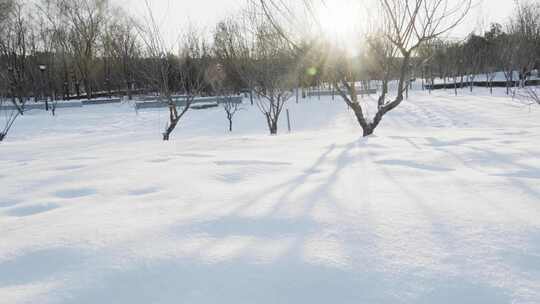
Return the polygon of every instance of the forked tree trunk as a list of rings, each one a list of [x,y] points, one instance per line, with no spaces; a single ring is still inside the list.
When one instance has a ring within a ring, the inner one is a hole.
[[[400,70],[400,75],[397,89],[398,93],[397,97],[392,102],[386,103],[385,100],[387,89],[387,81],[383,80],[382,93],[379,97],[378,104],[378,109],[372,121],[368,121],[364,115],[362,105],[358,102],[355,87],[355,83],[354,80],[352,86],[345,81],[343,83],[351,97],[350,99],[341,89],[339,92],[342,97],[347,104],[354,112],[358,122],[362,128],[364,137],[372,135],[386,114],[399,106],[404,99],[404,93],[409,88],[409,84],[407,80],[408,76],[410,59],[410,53],[404,55]]]
[[[372,135],[377,127],[381,121],[384,114],[383,114],[379,111],[375,117],[374,116],[373,122],[369,123],[365,118],[360,104],[355,102],[349,104],[351,109],[352,109],[358,122],[362,128],[363,133],[363,137],[366,137]]]
[[[268,128],[271,135],[277,135],[278,127],[277,125],[278,121],[278,117],[271,117],[270,113],[265,113],[265,114],[267,121]]]
[[[271,135],[277,135],[278,129],[277,127],[277,123],[272,123],[270,127],[270,131]]]
[[[186,107],[179,115],[176,108],[176,104],[171,100],[169,102],[169,124],[163,134],[163,140],[167,142],[170,138],[171,133],[174,131],[178,123],[189,107],[189,103]]]

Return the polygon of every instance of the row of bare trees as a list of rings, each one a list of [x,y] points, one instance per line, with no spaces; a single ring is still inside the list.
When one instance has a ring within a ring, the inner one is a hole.
[[[25,104],[30,101],[45,100],[48,109],[48,100],[65,99],[72,97],[87,98],[120,88],[129,92],[135,79],[133,64],[136,60],[140,60],[139,49],[139,42],[133,27],[134,21],[118,8],[111,7],[107,0],[47,0],[35,1],[13,0],[0,0],[0,101],[4,104],[9,102],[16,111],[5,111],[4,127],[0,132],[0,141],[4,138],[17,117],[24,114]]]
[[[140,43],[136,32],[135,21],[118,7],[114,7],[106,0],[43,0],[35,2],[19,0],[1,0],[12,3],[14,9],[9,23],[18,18],[22,26],[17,29],[11,30],[13,34],[26,37],[4,50],[1,61],[5,63],[7,54],[12,53],[27,57],[31,60],[25,68],[27,75],[41,74],[38,67],[43,65],[46,75],[38,76],[46,79],[45,89],[36,85],[36,76],[27,80],[28,86],[21,94],[27,97],[46,93],[50,97],[66,98],[75,97],[91,98],[104,92],[121,89],[129,92],[134,82],[139,81],[134,70],[135,63],[141,60]],[[3,32],[0,41],[6,41],[7,32]]]
[[[420,74],[425,78],[429,79],[430,84],[434,83],[436,78],[441,79],[445,87],[453,85],[457,93],[457,87],[468,86],[472,92],[475,81],[482,81],[492,90],[497,71],[503,73],[506,85],[506,93],[510,94],[511,86],[525,86],[532,73],[540,65],[540,3],[533,1],[516,1],[516,7],[514,13],[506,24],[492,24],[488,30],[481,34],[471,33],[464,41],[447,41],[439,39],[430,42],[420,49],[419,56],[422,60],[422,69]],[[482,74],[484,79],[478,79]]]
[[[359,55],[355,60],[343,52],[331,48],[318,48],[325,50],[327,54],[321,57],[326,64],[317,77],[324,82],[330,82],[354,112],[365,136],[372,134],[387,113],[398,107],[407,95],[411,79],[417,77],[428,84],[426,87],[431,90],[437,81],[442,82],[443,87],[453,86],[457,95],[457,88],[468,86],[472,92],[475,83],[482,82],[492,90],[497,73],[503,73],[508,95],[512,86],[524,87],[535,69],[539,69],[540,59],[540,3],[533,0],[515,0],[515,10],[506,25],[493,24],[487,32],[480,34],[471,33],[464,41],[446,40],[447,35],[464,20],[473,4],[471,0],[450,1],[446,0],[375,0],[376,5],[365,9],[371,9],[376,20],[367,34],[360,36],[362,48],[352,50]],[[299,51],[303,43],[292,32],[285,19],[290,19],[286,5],[282,1],[268,0],[259,0],[264,10],[264,14],[281,35]],[[378,80],[381,89],[374,105],[364,101],[358,97],[358,81]],[[308,13],[317,4],[325,6],[333,5],[323,1],[303,0]],[[391,93],[388,88],[391,81],[397,84]],[[538,96],[535,92],[528,94],[533,99]],[[486,79],[477,79],[483,75]]]
[[[192,105],[195,96],[218,93],[226,97],[237,93],[243,88],[250,92],[252,102],[259,108],[271,134],[278,133],[279,119],[287,101],[293,96],[296,88],[324,84],[332,86],[354,112],[365,136],[372,134],[387,113],[393,110],[403,101],[412,72],[411,68],[421,49],[459,24],[470,8],[471,0],[463,0],[456,6],[450,5],[448,0],[377,0],[380,21],[375,30],[364,37],[366,47],[358,52],[362,61],[318,39],[306,36],[294,35],[279,24],[279,13],[290,10],[280,2],[269,0],[253,1],[241,16],[236,16],[219,23],[214,31],[212,41],[206,42],[204,34],[189,30],[172,43],[165,39],[147,1],[148,13],[147,19],[135,21],[105,0],[42,0],[35,6],[25,5],[19,0],[1,0],[6,2],[12,17],[7,23],[15,29],[2,32],[2,62],[8,68],[0,70],[12,81],[4,85],[3,96],[10,96],[17,107],[24,108],[25,99],[38,96],[35,79],[44,75],[36,72],[36,66],[47,66],[47,90],[49,95],[69,97],[71,92],[90,98],[100,92],[111,91],[112,87],[121,88],[130,96],[134,83],[157,93],[168,103],[169,119],[162,137],[166,141]],[[368,115],[372,111],[358,99],[356,81],[363,78],[378,79],[383,85],[372,117]],[[230,128],[238,107],[229,105],[225,108]],[[397,79],[397,92],[391,96],[387,86],[391,79]],[[29,14],[37,11],[40,18],[29,18]],[[313,4],[306,0],[307,7]]]
[[[260,108],[271,134],[277,133],[279,116],[299,79],[296,63],[297,56],[293,50],[260,13],[255,6],[246,11],[240,23],[222,22],[216,27],[213,39],[208,39],[206,34],[191,28],[182,31],[174,41],[167,40],[153,15],[151,6],[148,1],[146,17],[136,20],[106,0],[41,0],[36,3],[19,0],[1,0],[3,29],[0,33],[0,94],[2,102],[11,102],[18,110],[11,112],[1,133],[3,139],[17,117],[24,114],[25,104],[30,101],[76,98],[89,98],[117,93],[128,95],[131,100],[134,89],[157,94],[169,105],[169,120],[163,132],[163,139],[167,140],[191,106],[195,97],[212,94],[225,97],[223,103],[231,131],[234,116],[241,107],[230,98],[243,90],[250,93],[251,102]]]
[[[163,133],[163,139],[168,140],[197,97],[211,94],[221,96],[231,131],[234,115],[241,109],[238,104],[226,102],[241,91],[249,93],[251,103],[257,106],[271,134],[277,134],[280,116],[288,102],[301,87],[326,86],[337,92],[354,112],[365,136],[372,134],[386,114],[398,107],[407,95],[411,78],[420,74],[432,84],[435,78],[452,79],[456,89],[466,81],[472,85],[476,75],[484,74],[488,83],[493,80],[497,71],[503,71],[510,84],[517,70],[523,83],[537,64],[540,36],[538,4],[532,1],[517,2],[516,12],[507,26],[494,25],[483,35],[470,35],[464,42],[449,42],[443,37],[462,22],[472,5],[472,0],[375,0],[376,6],[370,8],[376,17],[367,34],[358,37],[361,48],[346,51],[319,39],[315,36],[299,35],[297,30],[282,23],[284,12],[292,11],[283,1],[267,0],[252,1],[242,13],[218,23],[210,36],[189,28],[172,41],[166,38],[154,17],[149,2],[147,18],[135,20],[106,0],[40,0],[37,5],[25,4],[20,0],[0,0],[2,7],[0,39],[0,94],[17,106],[5,125],[11,127],[16,116],[24,114],[24,105],[30,97],[87,97],[114,93],[132,96],[134,89],[157,93],[168,105],[169,119]],[[358,82],[365,84],[370,80],[378,81],[382,90],[372,106],[358,97]],[[303,0],[309,13],[318,0]],[[396,88],[389,91],[389,85],[393,80]]]
[[[298,76],[300,72],[298,65],[298,53],[268,21],[263,15],[259,14],[255,7],[251,7],[245,14],[240,22],[236,22],[231,19],[218,24],[214,37],[214,53],[220,65],[234,77],[238,77],[256,93],[256,105],[264,116],[270,133],[277,134],[279,119],[286,103],[292,95],[294,88],[298,86]]]
[[[437,39],[448,33],[463,21],[472,6],[472,0],[451,1],[447,0],[376,0],[375,5],[368,8],[375,17],[370,31],[359,38],[363,47],[353,50],[340,50],[331,46],[319,49],[325,50],[322,54],[324,66],[318,73],[323,81],[331,83],[348,106],[354,113],[363,132],[363,136],[370,136],[380,124],[384,116],[398,107],[406,97],[415,67],[418,63],[421,50]],[[276,16],[287,10],[282,1],[268,0],[259,0],[268,19],[281,35],[299,51],[302,44]],[[381,87],[374,104],[359,98],[358,81],[376,79]],[[305,0],[308,13],[314,5],[316,1]],[[388,86],[392,80],[397,84],[395,90],[391,93]],[[356,59],[349,54],[359,54]],[[332,5],[326,2],[322,5]]]

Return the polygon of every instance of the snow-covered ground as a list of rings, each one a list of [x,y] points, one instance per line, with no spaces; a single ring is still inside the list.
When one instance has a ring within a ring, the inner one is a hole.
[[[0,145],[0,303],[394,303],[540,303],[540,107],[526,107],[506,97],[488,97],[486,89],[476,89],[473,97],[465,90],[456,98],[452,91],[414,92],[410,100],[386,117],[376,136],[363,140],[352,114],[341,101],[311,99],[289,104],[294,133],[287,135],[284,118],[279,137],[268,137],[261,114],[249,104],[238,114],[233,135],[226,133],[227,123],[222,109],[190,112],[167,144],[159,140],[167,115],[162,109],[136,113],[128,104],[62,109],[55,118],[36,111],[18,120],[7,141]]]

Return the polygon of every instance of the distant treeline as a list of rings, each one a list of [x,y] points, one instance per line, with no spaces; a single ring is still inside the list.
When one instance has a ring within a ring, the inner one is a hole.
[[[440,83],[432,85],[431,84],[425,85],[425,89],[439,90],[442,89],[467,88],[472,86],[476,87],[491,88],[489,87],[496,88],[505,88],[509,84],[505,81],[494,81],[490,82],[484,81],[474,81],[472,82],[460,82],[454,83],[450,82],[446,83]],[[528,80],[523,83],[524,86],[540,86],[540,80]],[[520,81],[516,81],[510,84],[514,87],[521,85]]]

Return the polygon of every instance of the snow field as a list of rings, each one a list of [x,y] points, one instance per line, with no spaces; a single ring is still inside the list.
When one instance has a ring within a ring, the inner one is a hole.
[[[0,300],[10,303],[540,303],[540,107],[526,107],[504,96],[498,88],[493,98],[484,89],[476,88],[472,96],[465,89],[455,98],[452,91],[411,92],[411,99],[387,116],[374,136],[363,140],[353,115],[340,99],[313,99],[289,104],[294,132],[287,135],[284,115],[278,137],[267,136],[263,118],[255,106],[246,105],[235,120],[235,132],[228,135],[225,114],[219,109],[189,112],[168,144],[160,141],[160,133],[167,119],[164,110],[134,112],[129,104],[107,105],[61,110],[55,118],[34,111],[19,121],[0,150]]]

